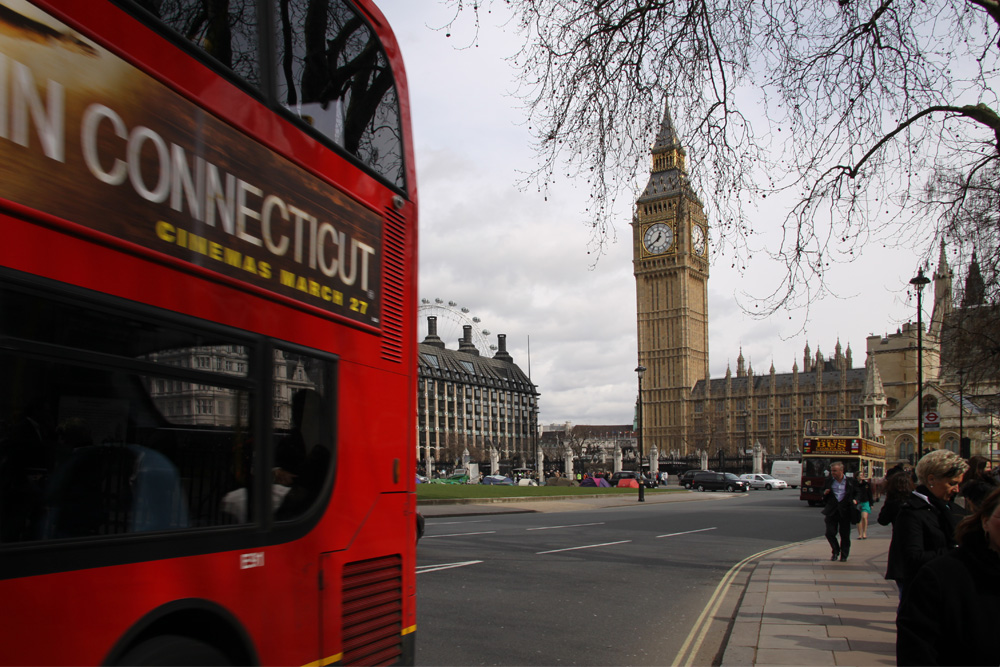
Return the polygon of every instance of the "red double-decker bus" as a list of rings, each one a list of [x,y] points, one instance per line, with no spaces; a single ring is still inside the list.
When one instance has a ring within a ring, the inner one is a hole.
[[[415,551],[414,436],[417,200],[406,82],[399,50],[382,14],[365,0],[0,0],[0,499],[0,664],[412,664],[415,632]]]

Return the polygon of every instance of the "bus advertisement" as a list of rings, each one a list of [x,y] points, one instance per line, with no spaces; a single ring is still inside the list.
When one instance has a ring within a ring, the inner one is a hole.
[[[861,471],[869,478],[884,476],[886,456],[885,444],[872,438],[867,421],[854,419],[836,419],[832,420],[812,420],[807,423],[805,437],[803,441],[802,484],[799,497],[813,506],[821,504],[823,487],[830,474],[830,464],[840,461],[844,464],[845,474],[852,476]]]
[[[0,403],[0,664],[412,664],[414,659],[416,526],[415,461],[417,197],[405,73],[393,33],[370,0],[233,0],[218,7],[203,0],[0,0],[0,357],[5,378]]]

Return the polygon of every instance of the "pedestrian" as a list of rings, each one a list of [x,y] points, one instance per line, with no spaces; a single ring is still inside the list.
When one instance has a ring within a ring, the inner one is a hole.
[[[895,472],[886,478],[884,488],[885,499],[877,520],[880,525],[886,526],[893,525],[903,504],[908,500],[915,486],[911,474],[900,467]],[[898,553],[899,543],[890,541],[885,579],[899,582],[902,577],[902,560]]]
[[[859,540],[867,539],[868,518],[872,508],[873,498],[872,485],[869,479],[866,478],[863,471],[859,470],[856,477],[858,493],[858,508],[860,511],[860,518],[858,524]]]
[[[831,561],[846,561],[849,556],[851,541],[851,527],[857,507],[857,488],[855,480],[845,476],[843,462],[834,462],[830,468],[830,476],[824,484],[823,496],[825,504],[822,511],[825,521],[825,535],[832,548]]]
[[[916,466],[917,486],[900,508],[894,524],[892,540],[890,544],[888,569],[897,583],[901,599],[906,595],[906,587],[922,566],[957,546],[954,537],[955,528],[966,512],[952,501],[968,465],[958,454],[947,450],[934,450],[922,457]]]
[[[884,486],[885,501],[881,509],[877,520],[880,525],[888,526],[893,524],[903,503],[907,501],[915,486],[913,482],[911,474],[901,467],[886,478]]]
[[[971,513],[975,511],[980,503],[997,487],[997,483],[990,470],[991,465],[989,460],[982,456],[975,455],[968,459],[969,469],[963,478],[960,493],[963,499],[965,509]]]
[[[996,640],[996,632],[1000,625],[1000,489],[994,489],[971,516],[966,517],[958,526],[954,536],[959,548],[923,566],[908,586],[897,616],[897,665],[1000,665],[1000,644]]]

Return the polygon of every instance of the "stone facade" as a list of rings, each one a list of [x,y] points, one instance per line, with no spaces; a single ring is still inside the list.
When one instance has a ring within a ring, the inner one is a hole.
[[[503,465],[529,467],[535,464],[537,447],[537,389],[530,379],[515,363],[506,349],[506,335],[498,335],[498,350],[493,358],[482,357],[471,339],[471,327],[467,327],[457,350],[448,349],[437,335],[436,318],[428,317],[428,336],[418,345],[417,462],[427,470],[450,467],[462,459],[466,452],[472,462],[490,462],[493,449]]]
[[[652,151],[652,168],[648,184],[638,200],[633,221],[633,269],[636,280],[637,306],[638,363],[647,369],[642,380],[644,449],[649,452],[654,445],[661,453],[686,450],[689,436],[688,427],[693,417],[689,400],[691,389],[697,381],[707,377],[709,372],[708,311],[708,226],[701,202],[693,190],[687,176],[685,151],[679,142],[667,108]]]

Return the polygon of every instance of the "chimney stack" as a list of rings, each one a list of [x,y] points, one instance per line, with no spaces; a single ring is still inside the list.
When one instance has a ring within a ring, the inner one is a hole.
[[[459,349],[458,351],[476,355],[480,354],[474,343],[472,341],[472,325],[463,325],[463,337],[459,341]]]
[[[434,346],[434,347],[445,348],[445,344],[438,335],[437,330],[437,318],[434,316],[427,316],[428,333],[423,343],[424,344]]]
[[[513,363],[513,359],[506,349],[506,334],[498,334],[498,350],[493,359],[495,359],[509,363]]]

